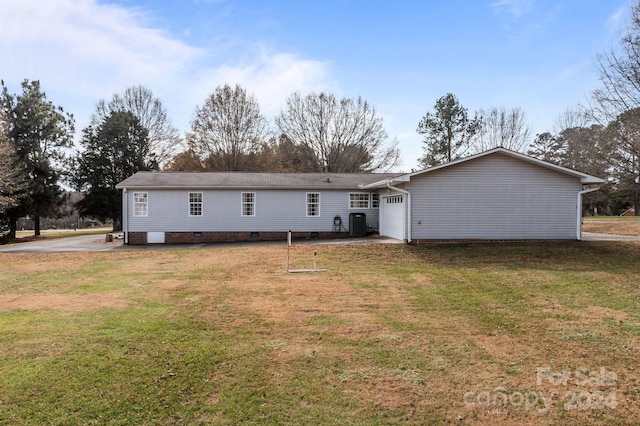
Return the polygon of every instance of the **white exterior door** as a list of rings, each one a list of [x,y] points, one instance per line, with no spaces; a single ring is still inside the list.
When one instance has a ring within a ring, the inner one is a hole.
[[[383,196],[381,201],[380,216],[380,227],[379,232],[381,236],[385,236],[401,240],[405,240],[405,195],[392,195],[390,196]]]

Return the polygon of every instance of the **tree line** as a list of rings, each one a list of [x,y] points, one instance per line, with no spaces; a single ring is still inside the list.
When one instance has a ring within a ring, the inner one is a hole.
[[[614,113],[602,98],[593,96],[592,105],[569,108],[558,119],[553,129],[538,134],[530,141],[530,130],[520,109],[507,110],[494,108],[487,111],[481,110],[471,116],[453,94],[449,93],[437,100],[433,110],[427,113],[418,124],[417,132],[423,135],[424,154],[419,161],[423,167],[431,167],[497,147],[523,152],[538,159],[606,179],[600,191],[586,195],[584,206],[589,214],[619,214],[634,206],[636,216],[640,214],[640,106]],[[634,72],[640,73],[640,65]],[[602,95],[601,88],[595,94]],[[606,110],[608,115],[600,115]],[[637,95],[640,101],[640,89]]]
[[[10,94],[3,80],[0,101],[0,221],[9,232],[9,238],[15,237],[17,218],[28,216],[33,219],[36,235],[40,235],[40,218],[61,215],[65,194],[61,184],[82,192],[84,196],[76,205],[81,216],[113,222],[115,230],[120,228],[122,200],[114,185],[139,171],[267,171],[290,172],[366,172],[387,170],[399,164],[397,141],[389,139],[380,116],[370,104],[361,98],[341,99],[330,93],[292,94],[275,122],[277,136],[273,136],[255,98],[240,86],[221,85],[195,110],[190,130],[183,138],[172,124],[162,103],[144,86],[134,86],[114,95],[110,101],[99,101],[79,140],[74,145],[74,117],[48,100],[38,81],[24,80],[21,94]]]
[[[266,121],[255,98],[240,86],[220,85],[195,110],[190,129],[183,137],[173,125],[162,102],[143,86],[134,86],[98,102],[89,122],[75,143],[75,117],[48,100],[38,81],[24,80],[19,94],[10,94],[3,80],[0,96],[0,233],[7,229],[14,238],[17,218],[28,216],[33,218],[36,236],[40,234],[40,218],[59,216],[64,200],[63,184],[86,194],[76,205],[82,216],[113,221],[115,230],[120,226],[121,198],[114,185],[136,172],[145,170],[192,171],[359,172],[387,171],[399,164],[398,141],[389,137],[375,108],[362,98],[340,98],[330,93],[291,94],[272,126]],[[598,56],[601,85],[591,95],[588,105],[571,108],[560,117],[554,129],[537,134],[533,139],[523,111],[519,108],[493,107],[470,114],[453,93],[449,93],[436,100],[434,107],[419,120],[416,131],[423,136],[424,155],[418,160],[421,166],[430,167],[498,146],[527,153],[540,159],[607,179],[604,191],[590,195],[586,204],[590,210],[617,215],[631,204],[640,215],[640,2],[632,6],[632,18],[627,31],[620,39],[620,46]]]
[[[470,114],[451,92],[437,100],[432,110],[427,113],[418,124],[417,132],[423,135],[424,156],[419,161],[425,168],[498,146],[527,153],[532,156],[552,163],[606,179],[600,191],[585,195],[584,207],[592,214],[620,214],[633,208],[636,215],[640,215],[640,1],[631,6],[631,18],[617,45],[597,56],[600,85],[592,91],[585,104],[568,108],[557,120],[554,128],[536,135],[529,141],[530,131],[521,109],[508,110],[495,108]]]

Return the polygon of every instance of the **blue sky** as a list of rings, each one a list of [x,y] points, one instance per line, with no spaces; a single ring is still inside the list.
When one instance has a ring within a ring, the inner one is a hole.
[[[86,125],[96,103],[132,85],[143,84],[162,100],[177,128],[187,132],[194,111],[218,85],[239,83],[256,96],[267,119],[277,116],[287,96],[293,92],[330,91],[344,97],[361,96],[372,104],[382,116],[389,136],[399,140],[402,159],[401,170],[413,169],[422,153],[421,137],[414,132],[421,117],[432,108],[437,99],[451,91],[470,112],[491,107],[522,108],[534,134],[551,130],[556,119],[565,109],[586,101],[590,91],[597,87],[596,55],[615,45],[626,24],[632,0],[413,0],[380,1],[374,0],[193,0],[171,1],[133,0],[106,1],[92,0],[25,0],[0,2],[0,76],[14,93],[23,79],[39,79],[49,99],[74,114],[78,131]]]

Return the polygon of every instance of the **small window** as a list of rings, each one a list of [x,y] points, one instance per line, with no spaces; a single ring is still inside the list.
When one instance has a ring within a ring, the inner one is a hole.
[[[200,192],[189,192],[189,216],[202,216],[203,211],[202,206],[203,194]]]
[[[379,208],[379,204],[380,200],[379,195],[378,193],[372,193],[371,196],[372,208],[377,209]]]
[[[148,216],[148,193],[144,192],[139,193],[133,192],[134,204],[134,216]]]
[[[369,209],[369,193],[349,193],[349,209]]]
[[[309,217],[316,216],[320,216],[320,193],[307,193],[307,216]]]
[[[242,216],[255,216],[255,193],[251,192],[242,192]]]

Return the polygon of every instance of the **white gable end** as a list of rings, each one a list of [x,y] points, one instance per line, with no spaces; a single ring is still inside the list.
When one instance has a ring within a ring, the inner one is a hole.
[[[436,170],[432,172],[413,176],[407,188],[412,194],[411,230],[413,240],[464,239],[576,239],[576,225],[577,194],[583,188],[580,178],[505,155],[496,154]]]

